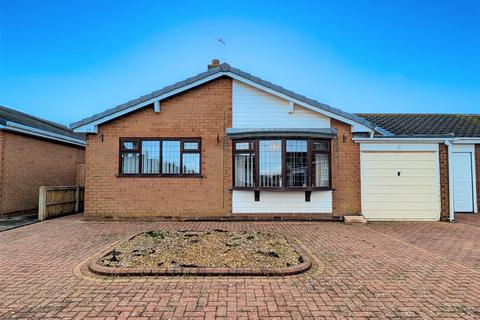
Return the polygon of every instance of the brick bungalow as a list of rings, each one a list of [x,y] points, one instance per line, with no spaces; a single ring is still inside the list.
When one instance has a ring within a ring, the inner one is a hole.
[[[77,185],[77,165],[84,162],[85,144],[84,135],[75,133],[65,126],[29,115],[0,105],[0,215],[11,215],[36,210],[38,206],[39,192],[39,187],[43,185]]]
[[[348,214],[363,214],[368,220],[438,220],[454,219],[454,212],[478,212],[480,168],[480,116],[454,115],[354,115],[318,102],[214,60],[207,71],[144,96],[72,124],[73,131],[87,134],[86,161],[86,192],[85,215],[89,218],[146,218],[155,217],[181,219],[293,218],[308,219],[339,219]]]

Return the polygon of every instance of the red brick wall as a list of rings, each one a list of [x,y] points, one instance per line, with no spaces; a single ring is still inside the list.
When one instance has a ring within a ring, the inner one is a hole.
[[[4,146],[4,135],[2,130],[0,130],[0,215],[3,211],[2,210],[2,205],[4,200],[3,197],[3,189],[4,171],[3,167],[4,161],[4,152],[3,154]]]
[[[358,213],[361,212],[360,170],[360,145],[352,141],[351,126],[331,118],[331,127],[337,129],[337,136],[332,142],[332,185],[335,190],[333,193],[333,216],[342,216],[346,214]]]
[[[98,134],[88,136],[86,158],[86,202],[85,213],[87,217],[103,216],[120,217],[187,216],[222,216],[229,215],[231,211],[231,143],[225,136],[226,128],[231,127],[232,97],[232,80],[228,78],[221,78],[161,101],[161,112],[156,114],[151,106],[142,109],[99,127]],[[119,137],[202,137],[202,178],[137,178],[117,177],[119,165]]]
[[[0,138],[0,154],[4,153],[1,163],[0,200],[0,214],[6,214],[19,211],[25,211],[34,209],[38,207],[38,192],[40,186],[45,185],[75,185],[76,164],[84,161],[84,149],[64,144],[56,143],[10,132],[3,131],[2,138]]]
[[[449,174],[448,151],[448,147],[444,144],[439,144],[440,170],[441,207],[441,220],[447,220],[449,217],[450,208],[449,210]]]
[[[480,144],[476,144],[475,147],[475,156],[476,176],[476,183],[477,201],[477,213],[480,213]]]

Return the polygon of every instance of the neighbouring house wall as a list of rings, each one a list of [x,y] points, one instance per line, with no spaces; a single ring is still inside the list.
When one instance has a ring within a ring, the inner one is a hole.
[[[3,154],[1,178],[0,186],[4,186],[1,189],[0,214],[7,214],[15,212],[32,210],[38,208],[39,186],[74,185],[76,180],[76,164],[84,162],[84,149],[79,147],[53,142],[11,132],[4,131],[0,140],[0,145],[3,140],[3,147],[0,147],[0,154]]]
[[[449,217],[450,208],[449,210],[449,172],[448,151],[448,147],[444,144],[439,144],[439,151],[440,173],[440,179],[441,201],[441,220],[447,220]]]
[[[475,147],[475,157],[476,177],[476,183],[477,201],[477,213],[480,213],[480,144],[476,144]]]
[[[3,153],[4,147],[4,134],[2,130],[0,130],[0,215],[3,211],[2,212],[3,200],[3,188],[4,172],[3,168],[4,160],[4,151]]]
[[[332,140],[332,174],[333,200],[333,216],[342,216],[348,214],[357,213],[361,212],[360,168],[360,145],[352,141],[351,126],[331,118],[331,127],[337,130],[337,137]]]
[[[297,105],[295,105],[293,110],[287,101],[248,85],[235,80],[233,80],[232,97],[233,115],[233,127],[236,128],[330,128],[330,118],[319,113]]]
[[[232,180],[231,141],[225,137],[226,128],[231,127],[232,93],[232,80],[228,78],[220,78],[162,101],[160,113],[155,113],[152,105],[99,126],[98,134],[90,134],[87,139],[85,191],[85,213],[87,217],[111,217],[115,218],[167,216],[186,217],[227,216],[231,211],[231,194]],[[201,171],[203,178],[163,177],[119,177],[119,141],[121,137],[156,137],[160,138],[175,137],[202,137]]]

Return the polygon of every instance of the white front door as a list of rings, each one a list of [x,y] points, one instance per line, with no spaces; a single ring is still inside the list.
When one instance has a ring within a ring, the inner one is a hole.
[[[453,152],[453,168],[454,208],[454,212],[473,212],[474,208],[473,203],[473,187],[472,164],[472,154],[469,152]]]

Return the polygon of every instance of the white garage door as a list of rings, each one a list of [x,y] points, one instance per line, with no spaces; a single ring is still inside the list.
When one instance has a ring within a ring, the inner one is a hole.
[[[362,212],[367,220],[438,220],[440,216],[440,199],[439,184],[438,151],[361,151],[361,182]]]

